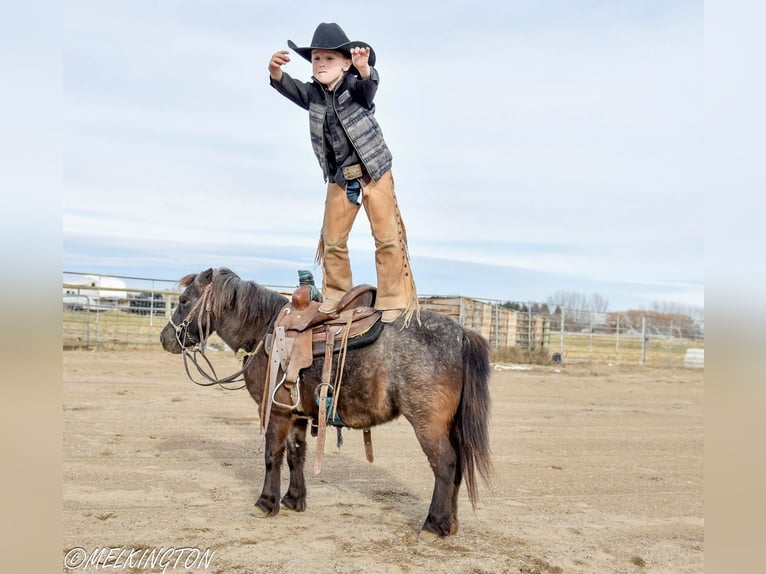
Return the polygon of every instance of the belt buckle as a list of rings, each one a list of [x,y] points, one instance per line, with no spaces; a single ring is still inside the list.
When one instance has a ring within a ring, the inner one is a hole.
[[[347,181],[358,179],[363,176],[362,168],[360,164],[355,164],[350,166],[344,167],[342,170],[344,178]]]

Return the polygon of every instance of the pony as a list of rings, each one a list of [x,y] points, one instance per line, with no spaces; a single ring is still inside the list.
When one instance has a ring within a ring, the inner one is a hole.
[[[490,371],[489,346],[485,338],[442,313],[424,310],[405,328],[403,315],[391,323],[385,323],[377,339],[364,347],[348,348],[343,375],[343,390],[335,407],[344,427],[365,430],[403,416],[409,421],[434,473],[434,487],[429,511],[417,538],[429,541],[457,533],[459,523],[457,516],[458,494],[463,478],[474,513],[478,498],[476,472],[490,487],[492,468],[488,433],[491,402],[488,383]],[[244,353],[242,375],[250,396],[262,407],[269,361],[264,342],[271,325],[289,300],[282,294],[244,279],[225,267],[185,275],[178,284],[184,289],[167,325],[161,330],[160,341],[166,351],[177,354],[203,349],[208,336],[215,332],[237,354]],[[265,469],[262,491],[255,504],[255,514],[266,518],[278,514],[281,505],[298,513],[306,510],[305,458],[307,445],[306,432],[310,420],[318,420],[318,397],[324,357],[314,357],[312,365],[300,371],[300,392],[294,409],[276,400],[272,406],[263,442]],[[290,474],[288,489],[280,501],[281,469],[285,450]]]

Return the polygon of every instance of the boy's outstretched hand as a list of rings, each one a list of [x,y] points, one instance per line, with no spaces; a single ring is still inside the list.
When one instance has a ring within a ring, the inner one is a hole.
[[[369,47],[354,47],[350,49],[352,63],[359,73],[362,78],[367,78],[370,74],[370,70],[368,62],[370,51]]]
[[[282,77],[282,73],[281,66],[289,62],[290,62],[289,51],[285,50],[281,50],[274,53],[270,59],[268,67],[271,78],[277,81],[281,81]]]

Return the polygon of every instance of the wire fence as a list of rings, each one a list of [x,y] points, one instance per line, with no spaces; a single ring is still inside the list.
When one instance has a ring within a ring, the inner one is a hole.
[[[540,312],[540,305],[525,305],[526,309],[510,309],[500,301],[462,297],[427,296],[420,298],[421,308],[449,315],[465,327],[479,332],[486,337],[495,355],[501,357],[505,350],[522,351],[513,357],[536,357],[552,363],[590,363],[660,367],[704,367],[704,329],[688,316],[637,311],[602,313],[570,309],[557,309],[555,313]],[[177,304],[179,293],[176,283],[171,281],[123,276],[112,276],[65,272],[63,284],[62,344],[64,349],[84,349],[101,350],[119,347],[159,347],[159,335]],[[290,293],[294,287],[268,286],[283,293]],[[213,343],[225,347],[220,340],[213,339]]]

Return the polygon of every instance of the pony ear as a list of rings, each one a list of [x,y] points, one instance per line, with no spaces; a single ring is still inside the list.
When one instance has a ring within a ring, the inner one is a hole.
[[[198,276],[197,280],[200,285],[204,286],[211,282],[213,277],[213,270],[214,269],[210,268],[205,271],[201,272]]]

